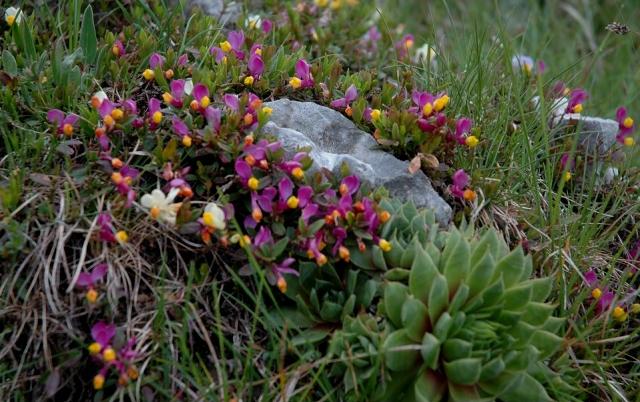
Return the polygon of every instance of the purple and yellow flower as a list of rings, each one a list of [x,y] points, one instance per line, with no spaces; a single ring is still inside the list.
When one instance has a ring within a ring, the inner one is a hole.
[[[240,31],[233,31],[229,32],[228,36],[226,41],[220,43],[220,48],[224,53],[228,53],[233,52],[238,60],[244,60],[245,55],[242,49],[245,41],[245,37],[243,31],[239,30]]]
[[[634,119],[628,115],[626,108],[622,107],[618,107],[616,114],[616,120],[618,121],[619,127],[616,137],[617,142],[625,145],[630,146],[634,145],[635,141],[631,135],[635,128]]]
[[[113,45],[111,50],[113,55],[118,58],[123,57],[126,53],[125,48],[121,40],[117,39],[116,39]]]
[[[80,117],[72,113],[65,115],[65,113],[58,109],[50,109],[47,114],[47,120],[57,126],[57,134],[63,134],[68,137],[72,135],[74,131],[74,126],[77,122]]]
[[[303,89],[310,88],[314,86],[314,82],[313,77],[310,71],[310,66],[305,59],[301,59],[296,62],[295,69],[295,73],[294,77],[290,78],[289,85],[294,89]]]
[[[397,53],[398,59],[403,60],[407,58],[411,49],[413,48],[414,44],[414,36],[411,34],[405,34],[402,39],[395,44],[396,51]]]
[[[81,288],[87,289],[85,296],[88,302],[92,304],[95,303],[98,297],[98,293],[95,289],[96,284],[103,279],[106,274],[108,269],[108,264],[102,263],[95,266],[90,273],[84,272],[80,273],[76,282],[76,287]]]
[[[588,96],[586,92],[583,89],[577,88],[570,92],[569,100],[566,108],[565,113],[576,113],[578,114],[582,112],[583,108],[583,104],[586,100]]]
[[[335,100],[331,102],[330,107],[337,109],[344,109],[346,114],[349,116],[351,115],[351,103],[356,100],[358,96],[358,92],[355,86],[352,83],[346,91],[344,97]]]

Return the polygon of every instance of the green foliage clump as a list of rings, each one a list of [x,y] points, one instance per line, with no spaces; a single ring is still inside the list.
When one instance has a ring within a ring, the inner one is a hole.
[[[552,288],[551,278],[532,278],[532,261],[519,246],[512,251],[493,228],[478,236],[471,225],[462,225],[461,229],[442,230],[437,225],[431,211],[418,209],[411,203],[403,204],[397,201],[383,201],[380,205],[392,214],[380,233],[392,243],[392,250],[381,254],[374,248],[359,254],[352,254],[354,262],[361,267],[384,272],[383,293],[375,315],[344,319],[344,329],[333,335],[332,348],[334,355],[342,356],[345,368],[344,379],[347,391],[354,387],[348,376],[361,375],[365,383],[374,371],[383,377],[375,387],[375,400],[456,401],[486,400],[535,401],[552,400],[547,389],[566,385],[545,363],[561,345],[562,337],[558,335],[565,320],[553,316],[554,306],[545,302]]]

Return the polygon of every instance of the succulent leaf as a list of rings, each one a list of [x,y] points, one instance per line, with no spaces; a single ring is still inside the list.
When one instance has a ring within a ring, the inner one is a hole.
[[[482,366],[481,358],[464,358],[449,362],[444,361],[444,369],[448,379],[455,384],[470,385],[477,383],[479,379]]]
[[[401,315],[402,326],[406,329],[407,336],[416,342],[420,342],[429,325],[428,318],[427,308],[422,302],[410,294],[402,306]]]
[[[429,284],[431,284],[434,278],[438,273],[437,267],[423,248],[419,247],[415,254],[409,277],[409,287],[412,294],[424,303],[427,303],[430,290]]]
[[[384,295],[384,309],[387,316],[397,329],[402,327],[402,307],[407,297],[407,287],[400,283],[394,282],[390,282],[385,286]]]
[[[385,351],[385,363],[390,370],[397,371],[404,371],[415,367],[420,357],[420,352],[415,342],[410,339],[404,329],[400,329],[390,334],[385,341],[383,347]]]
[[[429,292],[427,306],[431,323],[437,322],[440,316],[447,306],[449,298],[449,292],[446,278],[442,274],[437,274],[433,279]]]

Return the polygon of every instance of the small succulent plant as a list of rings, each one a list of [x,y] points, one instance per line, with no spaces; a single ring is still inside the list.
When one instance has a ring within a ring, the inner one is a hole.
[[[441,235],[427,234],[433,241],[425,245],[414,237],[409,243],[402,227],[408,226],[401,220],[392,237],[400,245],[407,244],[399,259],[391,254],[384,260],[405,268],[411,255],[411,265],[407,278],[386,282],[379,311],[386,319],[389,330],[383,345],[385,364],[391,374],[385,390],[385,398],[393,395],[395,400],[438,401],[500,400],[505,401],[543,401],[551,399],[539,379],[547,367],[543,363],[558,347],[563,339],[556,335],[563,323],[563,319],[552,316],[553,306],[544,302],[551,290],[550,278],[531,279],[532,263],[519,247],[510,252],[504,241],[492,230],[485,232],[480,238],[454,229]],[[414,211],[407,210],[411,225],[420,220]]]
[[[339,323],[348,315],[352,315],[359,306],[363,308],[370,306],[378,290],[379,283],[356,270],[341,270],[340,275],[330,262],[321,267],[311,262],[304,262],[299,264],[299,277],[290,278],[288,295],[294,297],[299,311],[312,321],[318,323]]]
[[[417,209],[412,202],[404,203],[394,199],[385,199],[380,202],[380,207],[389,213],[390,217],[381,230],[380,236],[388,240],[392,245],[392,249],[385,253],[377,246],[370,247],[363,251],[356,249],[351,250],[351,260],[356,266],[369,271],[384,271],[387,279],[398,279],[407,278],[415,256],[416,245],[422,246],[430,253],[435,253],[443,241],[443,232],[439,230],[435,217],[432,211],[428,209]]]
[[[348,316],[344,318],[342,330],[335,332],[329,345],[329,353],[341,363],[332,366],[332,376],[340,378],[347,396],[356,388],[357,384],[370,383],[370,388],[375,389],[379,383],[379,375],[383,362],[380,352],[384,334],[384,326],[381,318],[363,312],[355,317]]]

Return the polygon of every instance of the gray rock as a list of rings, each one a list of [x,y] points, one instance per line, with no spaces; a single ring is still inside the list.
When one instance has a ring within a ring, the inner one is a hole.
[[[265,125],[264,132],[278,136],[289,156],[302,147],[310,147],[310,155],[314,160],[314,169],[325,168],[337,174],[343,162],[349,165],[350,171],[373,186],[384,186],[389,190],[390,194],[404,200],[411,200],[418,206],[432,209],[441,225],[446,225],[451,221],[452,209],[435,191],[426,175],[421,170],[412,175],[408,170],[408,162],[402,161],[381,150],[371,135],[360,130],[346,117],[334,110],[311,102],[300,102],[283,99],[264,104],[273,109],[270,121]]]
[[[240,15],[242,10],[241,2],[218,0],[189,0],[190,8],[199,8],[204,13],[218,19],[222,25],[226,25],[230,23],[234,23]]]
[[[618,122],[614,120],[595,117],[584,116],[579,114],[564,114],[561,118],[555,129],[560,129],[570,125],[577,126],[580,144],[582,151],[589,155],[597,155],[601,156],[608,152],[616,143],[616,135],[618,132]]]

